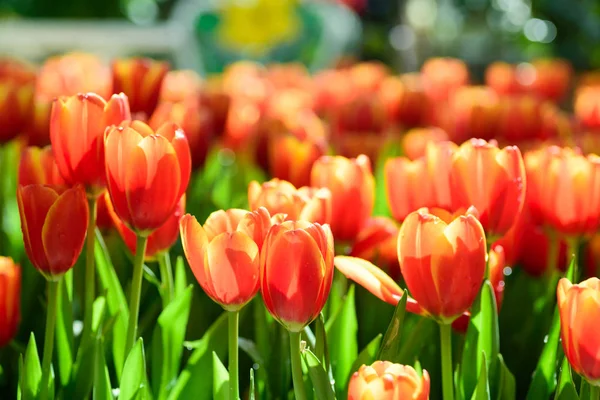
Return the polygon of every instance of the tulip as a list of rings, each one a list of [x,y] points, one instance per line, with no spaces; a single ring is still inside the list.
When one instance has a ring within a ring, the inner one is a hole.
[[[371,217],[359,234],[356,241],[353,245],[350,254],[351,256],[365,259],[382,266],[392,277],[396,279],[400,277],[400,273],[397,255],[397,240],[399,228],[395,221],[389,218],[383,217]]]
[[[190,150],[184,134],[175,124],[166,123],[155,131],[141,121],[131,121],[108,129],[105,136],[106,168],[107,185],[115,212],[125,224],[139,235],[147,236],[154,230],[160,227],[173,213],[181,197],[185,192],[190,178],[191,164]]]
[[[262,114],[259,105],[255,103],[243,100],[234,100],[230,104],[226,119],[224,133],[226,144],[235,150],[242,149],[250,144],[257,134],[259,130]]]
[[[362,94],[369,94],[378,90],[389,75],[389,71],[385,64],[378,62],[361,62],[351,66],[348,70],[349,78],[358,92]]]
[[[279,119],[285,120],[287,118],[297,119],[296,124],[302,124],[302,120],[297,114],[313,112],[315,104],[314,95],[307,89],[291,88],[287,88],[275,92],[269,100],[267,108],[267,113],[270,118]],[[310,121],[310,125],[314,125],[314,122]]]
[[[516,66],[505,62],[497,61],[499,62],[494,62],[487,67],[485,73],[485,83],[498,94],[503,95],[513,95],[522,93],[524,90],[518,79]]]
[[[525,199],[525,170],[522,157],[518,148],[513,146],[500,149],[495,142],[488,142],[478,139],[473,139],[462,144],[454,155],[451,173],[451,189],[454,209],[467,208],[472,205],[480,212],[480,221],[489,236],[502,236],[513,226],[522,210]]]
[[[598,334],[598,321],[600,317],[600,280],[595,277],[574,285],[567,278],[562,278],[559,282],[557,289],[558,308],[560,313],[562,345],[565,355],[573,369],[591,383],[593,391],[597,393],[600,382],[600,342]]]
[[[291,183],[281,180],[275,178],[260,185],[256,180],[251,182],[248,189],[248,198],[250,209],[255,210],[260,207],[264,207],[273,215],[281,213],[285,215],[287,220],[305,220],[322,224],[329,223],[332,211],[331,206],[331,193],[327,188],[315,189],[317,188],[303,187],[297,190]]]
[[[33,184],[18,187],[17,194],[24,243],[27,254],[32,263],[47,280],[56,281],[66,272],[73,267],[82,249],[86,233],[88,221],[88,207],[85,192],[80,185],[69,189],[57,186]]]
[[[12,139],[24,131],[32,112],[33,106],[33,96],[35,76],[35,71],[32,67],[25,63],[17,60],[0,58],[0,141],[4,143]]]
[[[348,241],[354,240],[371,214],[374,206],[374,196],[375,184],[369,158],[360,154],[356,159],[349,159],[339,156],[325,156],[316,161],[311,172],[311,187],[326,187],[330,189],[332,196],[332,208],[331,229],[337,240]]]
[[[20,306],[21,284],[21,270],[19,266],[15,264],[11,258],[5,257],[0,257],[0,348],[7,345],[17,333],[20,320]]]
[[[461,60],[450,58],[431,58],[426,61],[421,69],[421,73],[425,92],[429,98],[436,102],[446,102],[456,90],[460,87],[468,84],[469,80],[469,72],[465,63]]]
[[[424,91],[420,75],[415,73],[404,74],[399,77],[392,76],[387,78],[381,85],[376,95],[380,100],[384,108],[388,120],[399,124],[406,127],[413,127],[426,125],[428,116],[428,110],[430,105],[430,101]]]
[[[290,62],[292,63],[272,64],[267,66],[265,78],[277,91],[291,89],[305,89],[310,87],[312,83],[310,74],[305,65],[297,62]]]
[[[175,123],[181,127],[188,141],[192,160],[192,168],[196,169],[202,166],[207,156],[211,141],[216,134],[214,119],[213,115],[210,110],[206,107],[196,98],[189,98],[179,103],[165,102],[159,104],[150,118],[148,124],[153,129],[157,130],[162,125],[168,122]]]
[[[174,103],[183,102],[189,99],[196,99],[200,98],[203,84],[202,79],[195,70],[175,70],[173,71],[168,71],[164,77],[159,94],[159,105],[161,102]]]
[[[504,97],[500,99],[500,112],[497,130],[498,136],[504,138],[510,142],[514,142],[531,139],[542,139],[542,114],[541,110],[543,102],[537,98],[530,95],[521,95],[523,96]]]
[[[531,72],[527,71],[526,73],[531,75],[531,79],[526,79],[525,86],[535,94],[540,97],[557,103],[563,99],[568,91],[573,71],[569,61],[558,59],[539,59],[531,62],[530,66]]]
[[[590,129],[600,129],[600,85],[594,86],[585,86],[580,88],[576,91],[574,108],[577,118],[581,121],[583,126]]]
[[[404,399],[423,400],[429,399],[430,383],[429,373],[423,369],[421,377],[412,367],[399,364],[395,364],[388,361],[375,361],[371,366],[363,365],[351,376],[348,388],[348,400],[369,400],[373,399],[384,400],[400,400]]]
[[[448,132],[452,140],[458,143],[473,137],[477,138],[490,139],[494,138],[496,134],[495,130],[497,126],[497,122],[500,114],[499,99],[498,95],[490,88],[483,86],[466,86],[458,88],[450,98],[450,125],[448,128]]]
[[[113,82],[113,92],[118,93],[123,92],[128,97],[131,111],[133,113],[145,113],[146,116],[150,116],[153,112],[157,104],[163,81],[170,67],[167,62],[158,61],[147,58],[116,59],[112,64]]]
[[[113,95],[107,103],[102,97],[92,93],[88,93],[65,97],[60,97],[53,102],[50,120],[50,136],[52,147],[60,173],[69,185],[79,183],[85,186],[91,196],[96,198],[104,189],[106,178],[104,168],[105,159],[104,144],[104,133],[107,127],[113,125],[119,125],[122,121],[131,119],[127,98],[124,94]]]
[[[406,156],[411,160],[415,160],[421,157],[425,156],[428,143],[436,143],[448,141],[449,139],[448,133],[441,128],[433,127],[427,128],[415,128],[411,129],[405,133],[402,139],[402,147]]]
[[[315,110],[320,116],[327,117],[335,110],[350,99],[352,99],[354,87],[350,83],[347,73],[340,70],[325,70],[316,74],[313,79],[315,102]]]
[[[26,147],[22,152],[18,170],[18,185],[25,186],[35,184],[42,184],[61,185],[65,184],[64,180],[58,170],[51,147],[49,146],[43,148],[33,147]]]

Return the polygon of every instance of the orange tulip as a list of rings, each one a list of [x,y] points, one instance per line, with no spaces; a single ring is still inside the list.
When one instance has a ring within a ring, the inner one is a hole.
[[[458,147],[453,142],[441,142],[439,143],[429,143],[426,148],[424,157],[413,161],[400,157],[387,160],[384,169],[386,194],[392,214],[397,221],[401,222],[410,213],[422,207],[432,207],[450,210],[452,206],[452,199],[450,193],[450,175],[453,156]]]
[[[312,93],[306,89],[289,88],[277,91],[270,97],[267,108],[267,113],[269,117],[277,119],[293,118],[297,117],[297,113],[300,113],[313,111],[314,107],[314,97]],[[297,121],[300,123],[303,121]]]
[[[485,73],[485,83],[497,93],[501,95],[511,95],[523,93],[523,88],[517,76],[517,66],[505,62],[497,61],[499,62],[494,62],[487,67]]]
[[[104,168],[105,159],[104,144],[104,133],[107,127],[113,125],[119,125],[122,121],[131,119],[127,98],[124,94],[113,95],[107,103],[102,97],[92,93],[74,95],[70,97],[60,97],[53,102],[50,120],[50,137],[54,154],[59,171],[67,183],[71,185],[79,183],[85,186],[89,193],[96,195],[104,189],[106,179]]]
[[[564,352],[573,369],[594,385],[600,384],[600,338],[598,334],[598,322],[600,318],[600,280],[594,277],[578,284],[572,284],[568,279],[562,278],[559,282],[557,289],[558,304],[560,315],[562,344]]]
[[[539,59],[531,62],[531,72],[525,72],[531,74],[531,78],[526,83],[526,87],[539,97],[555,102],[561,101],[567,93],[573,73],[572,67],[568,61],[560,59]]]
[[[260,258],[260,288],[266,308],[271,314],[278,321],[290,332],[299,332],[319,315],[328,297],[333,277],[334,246],[332,233],[328,225],[313,224],[306,221],[288,221],[273,226],[269,231],[265,239]]]
[[[448,133],[442,129],[437,127],[430,127],[426,128],[415,128],[411,129],[405,133],[402,139],[402,145],[405,155],[411,160],[415,160],[426,155],[427,144],[431,142],[436,143],[448,141],[449,139]]]
[[[552,146],[525,154],[525,166],[527,171],[528,189],[528,201],[532,215],[535,221],[544,225],[549,225],[557,231],[566,235],[581,235],[596,230],[600,221],[600,157],[593,155],[585,157],[576,150]]]
[[[11,59],[6,59],[0,58],[0,142],[6,142],[23,132],[32,113],[33,105],[33,97],[35,76],[35,70],[26,63]]]
[[[273,223],[267,209],[261,208],[253,212],[237,209],[231,209],[227,211],[220,210],[212,213],[208,218],[203,226],[198,223],[195,217],[187,213],[181,220],[180,229],[184,252],[194,275],[203,289],[211,299],[229,311],[238,311],[254,297],[259,289],[260,252],[267,232]]]
[[[353,97],[354,86],[350,84],[347,72],[338,70],[325,70],[316,74],[313,79],[314,85],[315,107],[315,111],[321,116],[329,117],[332,112],[340,107],[346,102]]]
[[[580,88],[576,91],[575,98],[574,110],[577,117],[587,129],[600,129],[600,84],[595,86],[585,86]]]
[[[86,234],[88,219],[88,204],[85,192],[82,186],[78,186],[68,189],[58,186],[34,184],[26,186],[18,186],[17,197],[21,221],[21,228],[27,254],[32,263],[47,280],[57,280],[74,265],[82,249]]]
[[[378,62],[361,62],[349,67],[348,72],[349,78],[360,94],[369,94],[378,90],[384,82],[385,78],[389,76],[389,72],[388,68],[385,64]]]
[[[452,140],[459,143],[471,138],[493,139],[496,135],[497,122],[500,114],[499,97],[494,91],[487,87],[483,86],[465,86],[458,88],[450,98],[450,119],[448,128],[448,132]]]
[[[305,65],[297,62],[290,62],[292,63],[272,64],[267,66],[265,79],[277,90],[296,89],[304,89],[310,87],[312,83],[310,74]]]
[[[20,306],[21,284],[21,270],[19,266],[15,264],[11,258],[5,257],[0,257],[0,349],[8,344],[17,333],[20,320]]]
[[[356,159],[349,159],[339,156],[332,157],[325,156],[316,161],[311,172],[311,187],[326,187],[330,189],[332,196],[332,211],[331,228],[336,240],[347,241],[354,240],[371,214],[374,206],[374,196],[375,184],[369,158],[360,154]]]
[[[401,226],[398,238],[398,254],[402,275],[412,296],[429,315],[442,323],[450,323],[470,307],[480,289],[486,269],[486,242],[484,230],[476,217],[469,211],[453,220],[444,220],[432,214],[425,208],[410,214]]]
[[[105,136],[106,170],[107,186],[115,212],[125,224],[139,235],[147,235],[164,224],[173,213],[181,197],[186,191],[191,171],[191,159],[189,146],[184,134],[175,124],[167,123],[155,131],[141,121],[131,121],[108,129]]]
[[[430,383],[429,373],[424,369],[421,377],[412,367],[399,364],[395,364],[388,361],[375,361],[371,366],[363,365],[353,374],[350,380],[348,390],[348,400],[370,400],[374,399],[381,400],[425,400],[429,399]]]
[[[383,217],[371,217],[359,234],[350,252],[351,256],[365,259],[381,266],[395,279],[400,278],[400,273],[397,254],[397,239],[399,228],[395,221],[389,218]]]
[[[183,194],[174,212],[161,227],[155,230],[149,235],[145,251],[145,259],[152,259],[164,252],[169,250],[175,243],[179,236],[179,223],[185,211],[186,200],[186,196]],[[104,196],[105,201],[103,202],[106,208],[106,211],[111,219],[111,223],[115,226],[120,235],[131,254],[135,256],[136,250],[137,238],[135,232],[128,228],[119,218],[114,211],[109,195],[106,192]]]
[[[198,73],[192,70],[174,70],[172,71],[168,71],[164,77],[160,90],[159,97],[159,104],[162,102],[176,103],[185,101],[189,99],[198,99],[201,94],[203,84],[202,79],[198,74]]]
[[[153,129],[159,129],[161,125],[170,122],[177,124],[181,127],[188,141],[192,159],[192,168],[196,169],[202,166],[206,158],[212,140],[216,133],[213,115],[209,109],[201,104],[199,100],[195,98],[190,98],[179,103],[165,102],[159,104],[150,118],[148,124]]]
[[[421,69],[422,78],[425,91],[431,100],[438,102],[444,102],[449,99],[452,94],[460,87],[468,84],[469,80],[469,72],[467,66],[462,60],[451,58],[431,58],[426,61]]]
[[[322,224],[328,223],[331,219],[331,192],[325,188],[318,189],[307,187],[296,189],[294,185],[289,182],[275,178],[269,181],[265,182],[261,185],[257,181],[253,181],[249,184],[248,193],[248,197],[249,205],[251,210],[256,210],[261,207],[264,207],[273,215],[281,213],[286,215],[286,220],[305,220]]]
[[[132,113],[145,113],[146,116],[150,116],[157,105],[162,83],[170,67],[168,63],[147,58],[132,58],[115,60],[112,65],[113,81],[113,92],[118,93],[123,92],[128,97],[131,110]]]
[[[473,139],[462,144],[453,156],[451,176],[451,187],[454,209],[467,208],[472,205],[480,212],[480,220],[486,232],[492,236],[503,236],[515,222],[522,210],[525,199],[525,170],[523,160],[519,148],[512,146],[500,150],[495,141],[489,142],[479,139]]]
[[[18,184],[24,186],[32,184],[46,184],[61,185],[65,184],[64,180],[58,170],[51,147],[48,146],[44,148],[34,147],[26,147],[22,152],[18,170]]]
[[[422,81],[420,74],[414,73],[403,74],[399,77],[388,77],[382,84],[377,94],[386,112],[388,120],[407,127],[413,127],[426,125],[430,106],[430,101],[424,91]]]

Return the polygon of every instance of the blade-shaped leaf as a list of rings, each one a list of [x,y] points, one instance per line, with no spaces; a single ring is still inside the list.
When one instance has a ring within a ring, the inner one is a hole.
[[[488,372],[486,358],[484,351],[481,354],[481,368],[480,373],[476,387],[471,398],[473,400],[490,400],[491,397],[488,379]]]
[[[511,371],[507,367],[501,354],[498,354],[498,360],[497,364],[499,368],[499,387],[497,399],[500,400],[514,400],[516,397],[516,383],[515,378]]]
[[[31,400],[36,399],[39,393],[42,374],[41,364],[37,350],[35,338],[33,333],[31,333],[25,354],[23,364],[23,368],[21,372],[20,383],[22,394],[22,400]]]
[[[569,363],[566,357],[564,356],[560,372],[559,379],[554,399],[557,400],[578,400],[579,398],[575,387],[572,379],[571,370]]]
[[[407,294],[405,291],[395,309],[394,314],[387,329],[380,349],[378,354],[377,359],[381,360],[385,360],[393,362],[398,362],[398,356],[399,356],[402,343],[400,339],[401,335],[404,318],[406,312]]]
[[[556,387],[556,377],[557,359],[560,336],[560,318],[558,308],[556,308],[554,314],[547,341],[543,349],[533,376],[533,378],[527,394],[527,400],[545,399],[549,397]]]
[[[336,397],[333,389],[330,383],[329,376],[316,356],[309,349],[305,349],[302,353],[303,359],[308,370],[308,374],[312,383],[315,393],[315,399],[334,400]]]
[[[177,259],[175,266],[174,293],[176,297],[185,291],[188,285],[187,283],[186,270],[183,257],[179,256]]]
[[[93,400],[113,400],[111,383],[108,369],[106,363],[102,343],[98,346],[96,346],[96,365],[94,379],[93,396]]]
[[[255,394],[254,372],[254,370],[252,367],[250,370],[250,377],[249,396],[249,400],[255,400],[256,395]]]
[[[216,353],[212,352],[213,368],[213,399],[220,400],[228,400],[229,396],[229,372],[222,363]]]
[[[357,371],[362,365],[371,365],[374,361],[378,360],[388,360],[384,358],[379,358],[377,355],[379,349],[382,341],[382,334],[379,334],[361,351],[351,367],[350,374],[348,381],[353,373]]]
[[[357,333],[358,326],[355,309],[354,292],[354,285],[351,285],[338,311],[326,324],[326,332],[330,346],[329,350],[336,391],[339,397],[344,397],[347,385],[347,380],[353,364],[358,354]]]
[[[141,398],[145,398],[144,394],[147,390],[146,366],[145,361],[145,356],[143,344],[143,341],[140,337],[129,354],[123,368],[123,373],[121,382],[119,400],[131,400]]]
[[[73,270],[69,270],[60,281],[58,289],[58,301],[56,321],[56,329],[55,333],[56,339],[56,353],[58,364],[58,373],[62,387],[67,386],[71,377],[74,358],[73,318]]]

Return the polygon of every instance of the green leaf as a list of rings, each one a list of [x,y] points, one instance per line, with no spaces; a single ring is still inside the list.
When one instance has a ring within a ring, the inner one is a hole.
[[[481,363],[480,361],[481,368],[476,387],[474,392],[471,398],[473,400],[490,400],[491,396],[488,381],[488,377],[486,357],[484,351],[481,354]]]
[[[195,400],[207,399],[208,400],[212,398],[212,354],[213,350],[219,357],[223,357],[227,354],[228,339],[227,322],[228,320],[226,311],[219,317],[207,331],[200,340],[193,342],[188,342],[184,345],[194,350],[190,357],[186,366],[180,375],[169,397],[171,400],[192,398]]]
[[[225,367],[220,360],[217,354],[214,352],[212,353],[213,367],[213,399],[220,400],[228,400],[229,396],[229,373]]]
[[[557,400],[578,400],[579,398],[575,387],[572,379],[571,370],[568,359],[564,356],[561,368],[557,387],[554,399]]]
[[[272,348],[273,344],[271,337],[276,323],[269,313],[267,312],[261,297],[257,296],[251,304],[254,322],[254,336],[259,352],[264,358],[265,364],[259,364],[256,376],[256,387],[259,399],[268,398],[267,393],[264,393],[269,389],[273,389],[273,386],[268,384],[267,381],[270,376],[271,367],[270,362],[270,358],[273,354]]]
[[[327,338],[325,328],[324,316],[321,312],[315,322],[316,331],[315,340],[315,354],[327,372],[330,368],[329,361],[329,355],[327,343]]]
[[[21,372],[20,383],[22,394],[22,399],[25,400],[36,399],[39,394],[42,375],[41,363],[39,358],[34,335],[32,332],[28,343],[24,358],[23,367]]]
[[[58,289],[58,300],[55,338],[56,336],[56,356],[58,363],[58,373],[62,387],[67,386],[71,378],[74,356],[73,319],[73,312],[72,308],[73,302],[73,270],[69,270],[60,281]]]
[[[185,291],[188,285],[187,283],[186,270],[184,260],[182,256],[178,256],[175,267],[174,290],[174,294],[176,298],[178,296]]]
[[[106,363],[103,346],[101,344],[96,347],[96,363],[94,379],[93,396],[93,400],[113,400],[111,383],[108,369]]]
[[[393,316],[387,329],[380,349],[378,353],[377,359],[395,362],[399,362],[398,358],[402,344],[400,339],[403,325],[404,317],[406,313],[407,294],[405,290],[397,305]]]
[[[388,361],[387,359],[379,358],[377,355],[378,350],[382,341],[382,334],[379,334],[361,351],[356,359],[352,365],[348,378],[348,382],[353,373],[357,371],[362,365],[371,365],[375,361],[379,359]]]
[[[547,341],[543,349],[533,376],[533,378],[527,394],[527,400],[547,399],[555,389],[556,385],[556,377],[557,359],[560,336],[560,318],[558,308],[556,308],[554,314]]]
[[[330,383],[329,377],[322,364],[320,363],[318,358],[308,349],[304,349],[302,352],[303,359],[308,370],[308,374],[312,383],[315,393],[315,398],[321,400],[335,400],[336,398],[334,391]]]
[[[129,354],[125,363],[121,382],[119,400],[131,400],[135,399],[146,398],[147,385],[146,372],[145,356],[143,344],[143,339],[139,338]]]
[[[515,378],[511,371],[508,368],[505,363],[502,355],[498,353],[498,361],[496,365],[498,365],[500,369],[499,372],[499,387],[497,399],[500,400],[514,400],[516,397],[516,383]]]
[[[266,363],[259,350],[257,344],[250,340],[239,336],[238,340],[238,344],[239,348],[243,351],[252,359],[253,363],[259,366],[258,370],[257,375],[259,379],[264,385],[268,385],[268,377],[267,370],[265,367]]]
[[[157,277],[152,269],[145,265],[143,267],[143,275],[146,280],[150,283],[157,287],[160,292],[161,288],[161,283],[159,279]]]
[[[343,397],[347,387],[347,381],[354,361],[358,355],[357,334],[358,327],[355,309],[354,293],[355,293],[353,284],[348,291],[342,305],[338,311],[326,324],[326,332],[330,347],[329,351],[335,384],[336,392],[339,397]]]
[[[173,299],[173,300],[162,312],[158,318],[157,324],[154,331],[152,347],[152,380],[156,397],[160,399],[167,398],[169,389],[174,385],[178,374],[182,355],[187,323],[189,316],[193,290],[193,286],[190,285],[183,293]]]
[[[498,369],[493,367],[497,359],[499,351],[499,331],[497,309],[494,292],[490,282],[487,279],[483,284],[481,290],[473,304],[471,311],[471,316],[466,335],[460,373],[463,398],[470,398],[476,387],[483,370],[482,360],[489,360],[486,366],[486,371],[492,372]],[[485,358],[480,357],[482,353],[485,354]]]
[[[105,292],[108,306],[108,312],[110,317],[115,319],[111,335],[113,360],[118,382],[120,382],[125,358],[125,345],[129,315],[128,304],[114,267],[100,231],[96,229],[96,236],[95,257],[97,273],[100,278],[98,282],[101,288],[101,292]]]
[[[250,377],[249,396],[249,400],[255,400],[256,395],[255,394],[255,389],[254,374],[254,370],[252,367],[250,370]]]

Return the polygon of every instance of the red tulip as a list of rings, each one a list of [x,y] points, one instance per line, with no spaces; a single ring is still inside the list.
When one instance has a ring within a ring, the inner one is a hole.
[[[15,264],[11,258],[5,257],[0,257],[0,348],[6,346],[13,338],[17,333],[21,315],[20,313],[21,277],[21,270],[19,266]]]
[[[198,73],[192,70],[175,70],[173,71],[168,71],[164,77],[160,90],[159,97],[159,104],[162,102],[175,103],[182,102],[191,99],[196,99],[200,98],[203,84],[202,79],[198,74]]]
[[[286,329],[292,332],[299,332],[319,315],[328,297],[333,277],[333,268],[334,248],[333,237],[328,225],[313,224],[306,221],[288,221],[273,226],[269,231],[265,239],[260,258],[260,288],[266,308]]]
[[[24,131],[33,110],[33,97],[35,76],[35,71],[32,67],[25,63],[17,60],[0,58],[0,141],[4,143],[12,139]]]
[[[402,139],[402,145],[405,155],[411,160],[415,160],[426,155],[426,149],[429,142],[436,143],[449,141],[448,133],[441,128],[433,127],[429,127],[427,128],[415,128],[411,129],[405,133]]]
[[[389,75],[388,67],[384,64],[379,62],[361,62],[351,66],[348,70],[348,76],[353,85],[360,94],[369,94],[378,90]]]
[[[113,95],[107,103],[102,97],[92,93],[74,95],[70,97],[60,97],[53,102],[50,120],[50,136],[52,147],[60,173],[68,184],[72,185],[78,183],[84,185],[88,192],[95,195],[104,190],[106,178],[104,168],[105,159],[104,144],[104,133],[107,127],[113,125],[119,125],[122,121],[131,119],[127,98],[124,94]]]
[[[107,186],[115,212],[125,224],[139,235],[147,235],[164,224],[173,213],[181,197],[186,191],[191,171],[191,159],[189,147],[184,134],[175,124],[165,124],[155,131],[141,121],[132,121],[110,128],[105,135],[106,169]]]
[[[452,196],[454,209],[467,208],[472,205],[480,212],[480,221],[488,235],[495,236],[502,236],[513,226],[522,210],[525,199],[525,170],[523,160],[519,149],[513,146],[500,149],[495,142],[488,142],[478,139],[473,139],[462,144],[453,156],[451,178]]]
[[[452,140],[459,143],[471,138],[493,139],[496,135],[496,130],[500,113],[499,97],[494,91],[487,87],[483,86],[466,86],[458,88],[450,98],[450,116],[448,132]]]
[[[580,88],[576,91],[574,109],[576,115],[585,127],[591,129],[600,129],[600,84],[595,86],[585,86]]]
[[[442,323],[449,323],[469,309],[481,287],[486,267],[486,243],[484,230],[476,217],[469,212],[452,220],[444,220],[432,214],[426,209],[422,209],[409,215],[403,223],[398,236],[398,256],[403,277],[411,294],[423,309],[431,316]]]
[[[18,177],[18,185],[25,186],[32,184],[46,184],[61,185],[65,184],[64,180],[58,170],[51,147],[49,146],[44,148],[34,147],[26,147],[23,151],[19,162]]]
[[[429,373],[423,369],[421,377],[412,367],[399,364],[394,364],[388,361],[375,361],[371,366],[363,365],[352,376],[349,383],[348,392],[348,400],[402,400],[406,399],[419,400],[429,400],[430,382]]]
[[[449,99],[452,94],[460,87],[468,84],[469,80],[469,72],[465,63],[461,60],[450,58],[431,58],[426,61],[421,69],[422,78],[425,91],[431,100],[438,102],[444,102]]]
[[[26,186],[18,186],[17,197],[21,221],[21,226],[26,253],[33,264],[47,280],[57,280],[66,272],[72,268],[81,252],[86,235],[88,220],[88,204],[85,192],[82,186],[78,186],[68,189],[58,186],[34,184]]]
[[[522,93],[524,90],[518,78],[517,67],[514,65],[498,61],[499,62],[494,62],[487,67],[485,73],[485,83],[497,93],[501,95],[513,95]]]
[[[578,284],[573,284],[567,279],[563,278],[559,282],[557,290],[558,305],[560,313],[562,346],[565,354],[573,369],[595,386],[600,382],[600,338],[598,334],[598,322],[600,318],[600,279],[592,278]]]
[[[527,71],[526,73],[531,75],[531,79],[526,79],[526,87],[538,96],[542,98],[557,102],[561,101],[565,96],[568,90],[573,72],[569,61],[558,59],[539,59],[531,62],[531,72]]]
[[[325,156],[316,161],[311,172],[311,187],[325,187],[330,189],[332,196],[332,210],[331,229],[336,240],[347,241],[354,240],[371,214],[374,206],[374,196],[375,184],[373,175],[371,171],[370,161],[368,157],[361,155],[354,159],[349,159],[339,156],[333,157]]]
[[[118,93],[123,92],[128,97],[131,111],[133,113],[143,113],[147,116],[151,115],[157,105],[162,83],[169,69],[169,64],[166,62],[158,61],[147,58],[116,59],[112,64],[113,82],[113,92]]]
[[[263,245],[263,241],[272,223],[269,213],[265,208],[252,212],[236,209],[226,211],[220,210],[211,214],[202,227],[194,217],[187,213],[180,221],[180,230],[184,251],[193,273],[203,289],[211,299],[219,304],[228,311],[238,311],[254,297],[259,290],[260,258],[259,252]]]

